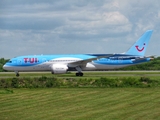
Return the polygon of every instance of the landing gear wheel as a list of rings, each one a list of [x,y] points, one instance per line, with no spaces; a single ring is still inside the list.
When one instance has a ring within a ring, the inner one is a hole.
[[[80,73],[76,73],[76,76],[83,76],[83,73],[79,72]]]
[[[76,72],[76,76],[79,76],[78,72],[77,74]]]
[[[16,77],[19,77],[19,73],[18,74],[17,72]]]
[[[80,76],[83,76],[83,73],[79,73]]]
[[[51,70],[51,74],[54,74],[53,70],[52,72]]]

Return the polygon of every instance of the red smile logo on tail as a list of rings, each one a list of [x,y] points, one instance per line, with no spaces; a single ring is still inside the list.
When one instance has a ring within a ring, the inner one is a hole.
[[[135,46],[138,51],[141,52],[144,50],[144,46],[142,49],[139,49],[139,46]],[[145,46],[147,44],[144,43],[143,45]]]

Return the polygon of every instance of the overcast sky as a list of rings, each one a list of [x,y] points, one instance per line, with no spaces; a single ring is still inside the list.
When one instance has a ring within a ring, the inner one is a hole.
[[[154,30],[150,43],[146,52],[146,55],[160,55],[160,11],[160,0],[0,0],[0,58],[11,58],[16,56],[25,55],[52,54],[68,54],[91,53],[121,53],[126,51],[145,31],[150,29]]]

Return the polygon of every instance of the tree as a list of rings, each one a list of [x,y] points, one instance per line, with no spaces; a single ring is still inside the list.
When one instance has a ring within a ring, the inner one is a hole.
[[[8,59],[1,58],[0,61],[0,72],[2,72],[7,71],[3,69],[3,65],[10,60]]]

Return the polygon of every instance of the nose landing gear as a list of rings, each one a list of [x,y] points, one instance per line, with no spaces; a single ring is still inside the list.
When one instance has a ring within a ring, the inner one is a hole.
[[[20,76],[18,71],[15,71],[16,75],[16,77],[19,77]]]

